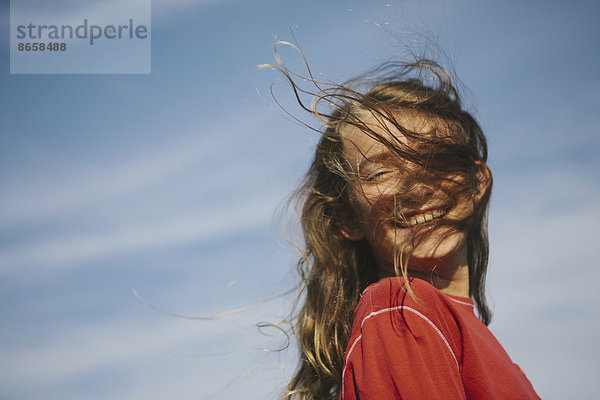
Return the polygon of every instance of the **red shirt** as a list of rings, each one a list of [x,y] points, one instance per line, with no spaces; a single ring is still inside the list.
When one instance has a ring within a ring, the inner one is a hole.
[[[498,341],[489,330],[475,315],[471,299],[443,294],[425,281],[411,278],[411,287],[417,297],[417,301],[407,294],[399,278],[388,278],[366,288],[355,311],[352,334],[346,352],[342,378],[341,400],[398,399],[497,399],[506,400],[539,399],[531,384],[517,365],[513,363]]]

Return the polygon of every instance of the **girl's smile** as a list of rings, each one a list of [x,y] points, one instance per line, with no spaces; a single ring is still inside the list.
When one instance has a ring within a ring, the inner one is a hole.
[[[402,213],[403,219],[402,221],[393,221],[396,227],[405,229],[412,228],[422,225],[435,219],[442,218],[447,214],[448,209],[445,207],[441,207],[439,208],[432,209],[421,211],[417,211]]]

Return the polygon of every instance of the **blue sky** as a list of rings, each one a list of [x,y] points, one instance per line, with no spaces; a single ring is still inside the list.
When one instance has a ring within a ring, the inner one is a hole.
[[[254,324],[284,318],[292,300],[288,296],[211,322],[179,319],[152,310],[133,296],[134,288],[145,300],[169,312],[197,316],[210,315],[258,302],[293,287],[295,252],[280,236],[277,210],[307,167],[317,136],[280,116],[268,94],[271,83],[280,79],[276,72],[256,69],[257,65],[273,61],[273,37],[291,41],[290,27],[315,70],[334,81],[345,80],[387,59],[402,55],[402,45],[394,35],[411,44],[417,32],[438,41],[448,54],[467,89],[466,100],[486,132],[490,147],[490,164],[495,180],[490,213],[491,258],[488,285],[494,319],[490,327],[544,399],[598,399],[597,374],[600,370],[598,264],[595,224],[600,220],[600,138],[600,93],[597,16],[600,8],[595,2],[355,1],[152,1],[152,73],[148,75],[9,75],[9,6],[2,2],[0,124],[0,399],[193,399],[276,398],[295,367],[295,351],[268,352],[284,343],[274,332],[259,333]],[[274,88],[283,103],[292,104],[291,94],[282,80]],[[282,51],[292,67],[300,64],[292,51]]]

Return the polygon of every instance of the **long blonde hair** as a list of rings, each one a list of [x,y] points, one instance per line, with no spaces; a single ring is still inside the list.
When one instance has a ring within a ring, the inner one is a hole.
[[[301,302],[294,317],[294,330],[300,349],[299,366],[286,391],[285,399],[336,399],[339,395],[344,353],[350,336],[354,310],[364,289],[378,279],[377,262],[367,240],[351,241],[341,233],[340,226],[355,221],[355,208],[350,189],[355,181],[343,152],[341,130],[351,124],[391,149],[396,155],[441,177],[450,172],[459,172],[467,178],[460,190],[473,196],[479,185],[477,164],[486,162],[487,154],[486,140],[476,120],[462,108],[458,92],[449,73],[437,63],[427,60],[387,63],[365,75],[342,85],[320,82],[314,79],[307,64],[308,76],[302,77],[291,72],[278,60],[279,66],[268,65],[283,73],[289,82],[301,107],[316,116],[323,125],[313,161],[294,197],[301,206],[300,221],[304,239],[302,255],[297,266],[301,281]],[[466,232],[470,293],[476,305],[480,319],[488,325],[491,315],[485,299],[485,280],[488,258],[488,245],[486,221],[487,207],[491,189],[491,176],[490,181],[471,215],[455,227]],[[392,114],[401,110],[414,112],[443,121],[453,140],[411,131],[399,124]],[[368,127],[361,118],[365,111],[388,122],[404,135],[420,143],[419,151],[399,147]],[[317,90],[311,91],[300,86],[299,81],[312,83]],[[313,95],[312,105],[308,107],[302,99],[305,94]],[[324,112],[319,110],[324,101],[332,111]]]

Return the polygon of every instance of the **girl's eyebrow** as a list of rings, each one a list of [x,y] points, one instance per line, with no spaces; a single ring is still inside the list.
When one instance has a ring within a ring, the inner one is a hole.
[[[363,158],[358,165],[359,169],[363,168],[366,165],[374,164],[379,163],[383,163],[384,161],[388,161],[395,158],[392,153],[388,149],[384,149],[377,152],[372,155],[368,155],[362,154]]]

